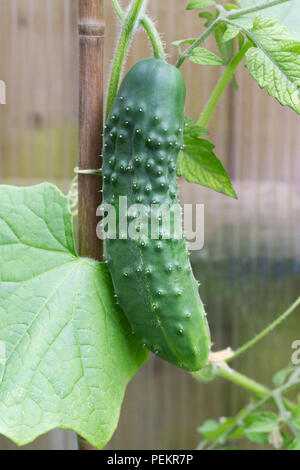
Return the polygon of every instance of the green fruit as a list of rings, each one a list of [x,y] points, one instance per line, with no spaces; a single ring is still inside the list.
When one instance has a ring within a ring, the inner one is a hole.
[[[103,155],[103,195],[104,203],[113,205],[119,217],[119,196],[126,196],[128,207],[134,204],[143,204],[150,211],[143,224],[137,225],[137,239],[127,238],[127,233],[117,234],[117,239],[106,239],[105,244],[105,254],[109,265],[116,294],[133,330],[145,346],[162,358],[186,370],[198,370],[206,365],[210,348],[210,335],[204,309],[198,293],[198,284],[193,276],[184,239],[175,239],[174,227],[171,231],[173,238],[164,240],[162,232],[158,239],[151,239],[151,205],[165,204],[169,207],[178,203],[176,173],[178,155],[183,143],[184,109],[186,90],[184,80],[179,70],[159,59],[146,59],[137,63],[129,72],[124,79],[110,113],[105,128],[105,141]],[[133,222],[138,215],[133,213],[128,219],[128,223]],[[144,228],[149,228],[149,239],[143,235]]]

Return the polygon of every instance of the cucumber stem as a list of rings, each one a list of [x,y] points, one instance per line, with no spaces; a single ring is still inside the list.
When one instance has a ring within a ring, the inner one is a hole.
[[[114,58],[108,91],[106,114],[106,118],[107,118],[118,91],[119,83],[121,75],[127,52],[129,48],[134,31],[138,25],[140,16],[143,8],[145,4],[145,0],[133,0],[129,7],[128,11],[124,20],[120,37],[116,50]]]
[[[163,44],[159,34],[156,28],[154,23],[149,16],[144,14],[140,19],[140,23],[144,28],[145,31],[148,36],[152,46],[153,52],[155,58],[165,60],[166,56]],[[115,9],[116,13],[121,21],[122,23],[126,16],[120,5],[118,0],[112,0],[113,5]]]
[[[158,59],[165,60],[166,60],[166,56],[163,43],[157,30],[153,21],[148,16],[144,15],[141,19],[141,24],[144,28],[148,36],[152,46],[154,57]]]

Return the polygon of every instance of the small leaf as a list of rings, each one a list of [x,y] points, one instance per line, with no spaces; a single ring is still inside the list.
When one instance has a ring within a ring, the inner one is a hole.
[[[233,39],[239,34],[240,30],[240,28],[239,27],[228,24],[224,33],[221,39],[221,41],[225,43]]]
[[[202,47],[199,47],[194,49],[189,57],[190,60],[195,63],[201,65],[224,65],[224,61],[219,57],[210,51]]]
[[[220,444],[226,442],[226,440],[222,440],[222,436],[234,423],[235,425],[235,420],[232,418],[227,418],[226,420],[225,418],[223,422],[218,422],[215,420],[207,420],[204,424],[199,427],[197,431],[203,435],[207,441],[210,441],[219,440]]]
[[[230,11],[234,10],[239,9],[239,6],[235,4],[229,3],[224,6],[225,10]]]
[[[269,433],[257,433],[246,430],[245,431],[245,436],[251,441],[255,443],[261,444],[265,444],[265,445],[269,444]]]
[[[293,441],[293,438],[285,433],[284,431],[281,431],[281,433],[283,440],[283,445],[285,448],[289,446]]]
[[[245,43],[245,38],[243,34],[241,33],[239,33],[238,36],[238,44],[239,50],[242,48]]]
[[[208,11],[203,11],[205,12],[200,12],[199,15],[200,18],[206,19],[205,26],[208,27],[213,22],[216,17],[214,14]]]
[[[185,44],[189,44],[191,45],[198,39],[192,38],[186,38],[188,39],[179,40],[172,42],[172,46],[173,45],[177,47]]]
[[[284,384],[290,373],[294,371],[294,367],[293,366],[289,366],[277,372],[273,377],[273,381],[274,385],[276,388],[280,387]]]
[[[257,412],[259,413],[254,413],[249,416],[244,420],[247,426],[246,433],[260,433],[269,433],[274,430],[277,426],[278,417],[275,413],[269,412]]]
[[[203,9],[207,8],[211,6],[215,6],[216,5],[215,1],[211,0],[191,0],[186,8],[188,10],[199,9]]]
[[[300,440],[296,439],[288,446],[287,450],[300,450]]]
[[[223,41],[224,35],[226,32],[227,27],[226,24],[222,23],[216,27],[215,32],[215,38],[222,58],[225,64],[229,63],[231,59],[233,54],[234,42],[232,39],[226,40],[228,41]]]
[[[184,175],[187,181],[199,184],[236,199],[237,196],[233,188],[228,175],[219,159],[218,159],[214,153],[214,145],[206,139],[201,138],[202,128],[197,131],[196,132],[194,124],[189,124],[185,127],[184,134],[184,150],[180,153],[178,163],[180,170]]]
[[[298,417],[295,418],[291,420],[293,421],[291,421],[295,427],[300,433],[300,418],[296,418]]]
[[[234,440],[241,439],[243,438],[245,433],[245,429],[242,427],[238,427],[228,436],[228,440]]]
[[[208,434],[206,433],[214,432],[219,427],[219,423],[215,420],[214,419],[210,419],[206,421],[203,424],[197,428],[197,431],[205,436]]]
[[[196,125],[190,125],[188,130],[189,134],[190,137],[194,138],[198,138],[203,136],[208,135],[208,131],[204,128],[200,126]]]

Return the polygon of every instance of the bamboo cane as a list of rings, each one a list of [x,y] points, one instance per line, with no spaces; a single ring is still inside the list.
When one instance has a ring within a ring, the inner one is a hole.
[[[104,37],[105,30],[103,0],[79,0],[79,60],[80,70],[79,82],[80,90],[79,113],[79,147],[78,166],[79,170],[92,169],[98,169],[101,165],[100,155],[102,146],[103,118],[103,85],[104,81],[103,73]],[[96,214],[97,207],[101,204],[101,180],[100,176],[79,173],[79,201],[78,205],[79,229],[79,255],[89,257],[101,261],[103,252],[102,245],[96,234],[97,219]],[[82,438],[78,437],[79,450],[94,450],[91,446]]]

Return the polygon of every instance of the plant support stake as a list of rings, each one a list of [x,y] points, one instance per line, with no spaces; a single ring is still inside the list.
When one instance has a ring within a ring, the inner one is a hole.
[[[79,175],[78,214],[79,236],[78,245],[79,255],[102,261],[102,248],[101,243],[96,234],[97,219],[96,214],[97,207],[101,204],[101,194],[99,190],[101,186],[101,177],[94,174],[84,173],[84,170],[99,169],[101,163],[99,155],[102,149],[103,115],[103,86],[104,82],[103,73],[104,37],[105,30],[103,0],[79,0],[79,62],[80,70],[79,83],[80,89],[79,112],[79,152],[78,161]],[[90,450],[93,448],[88,443],[79,437],[78,441],[80,450]]]
[[[101,186],[101,178],[92,174],[84,174],[80,170],[94,169],[98,170],[101,165],[100,155],[102,146],[103,118],[103,67],[104,35],[105,27],[103,17],[103,0],[79,0],[79,39],[80,89],[79,112],[79,158],[78,162],[79,174],[79,255],[89,257],[98,260],[102,260],[102,249],[100,241],[96,236],[96,228],[97,224],[96,211],[101,202],[101,194],[99,190]]]

